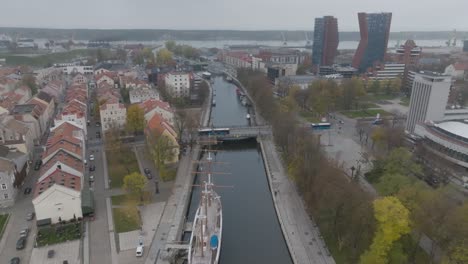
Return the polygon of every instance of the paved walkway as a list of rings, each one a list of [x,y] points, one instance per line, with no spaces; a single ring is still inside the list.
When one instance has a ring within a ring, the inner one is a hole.
[[[81,262],[79,257],[80,245],[80,240],[71,241],[49,246],[38,248],[33,248],[31,259],[29,263],[32,264],[54,264],[63,263],[63,261],[67,260],[69,264],[80,264]],[[48,250],[54,250],[55,254],[53,258],[48,258]]]
[[[312,221],[306,212],[304,204],[295,186],[288,177],[285,172],[280,158],[271,139],[261,139],[260,143],[265,164],[276,211],[288,247],[293,261],[296,264],[310,263],[313,264],[335,264],[334,260],[330,255],[316,225]]]
[[[157,227],[158,226],[163,212],[165,207],[166,202],[155,203],[146,205],[140,207],[140,212],[142,219],[142,230],[136,230],[128,232],[119,233],[119,247],[120,251],[124,251],[136,248],[141,238],[143,242],[143,245],[147,246],[151,244],[153,238]]]

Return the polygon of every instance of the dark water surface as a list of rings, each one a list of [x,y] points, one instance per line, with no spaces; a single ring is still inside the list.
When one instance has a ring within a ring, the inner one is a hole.
[[[220,162],[212,164],[212,172],[226,172],[231,174],[221,174],[212,176],[214,183],[222,187],[216,189],[221,198],[223,207],[223,228],[220,263],[225,264],[271,264],[288,264],[292,263],[275,211],[261,154],[256,141],[254,140],[249,142],[222,144],[218,147],[219,151],[213,156],[215,161]],[[221,77],[215,78],[214,87],[216,91],[216,105],[213,109],[212,118],[214,126],[247,125],[245,117],[247,110],[236,98],[235,85],[225,82]],[[199,202],[200,188],[195,186],[192,194],[192,198],[187,218],[192,222]],[[199,184],[202,180],[206,180],[206,174],[196,176],[195,184]]]

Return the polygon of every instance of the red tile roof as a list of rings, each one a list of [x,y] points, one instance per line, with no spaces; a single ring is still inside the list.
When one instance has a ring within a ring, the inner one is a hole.
[[[65,172],[60,170],[61,169],[56,169],[55,171],[41,181],[36,183],[34,190],[34,197],[36,197],[49,188],[55,184],[63,185],[63,186],[79,191],[81,190],[81,178],[71,174]]]
[[[144,110],[145,114],[156,108],[160,108],[172,113],[174,112],[169,103],[159,100],[153,99],[149,99],[139,104],[140,107]]]
[[[8,110],[9,111],[11,111],[16,104],[18,104],[21,99],[22,99],[24,95],[18,94],[13,91],[12,92],[8,92],[2,95],[2,99],[0,99],[0,106]]]
[[[47,171],[58,163],[64,164],[65,165],[83,174],[85,169],[83,161],[80,159],[78,159],[73,156],[62,150],[61,150],[56,154],[48,161],[42,166],[39,173],[40,177],[42,177]]]
[[[458,63],[454,63],[454,66],[455,70],[461,71],[465,71],[468,70],[468,63],[464,63],[456,62]]]
[[[167,130],[170,134],[176,138],[177,138],[177,134],[174,129],[161,115],[157,114],[156,114],[147,122],[147,126],[145,130],[147,134],[155,131],[161,133],[161,134],[165,131]]]

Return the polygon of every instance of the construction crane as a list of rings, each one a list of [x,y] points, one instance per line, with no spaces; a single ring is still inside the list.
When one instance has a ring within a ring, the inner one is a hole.
[[[287,46],[287,40],[284,33],[285,32],[281,32],[282,37],[283,41],[283,46]]]
[[[306,31],[304,31],[306,42],[306,46],[310,46],[311,45],[311,41],[309,40],[308,35]]]

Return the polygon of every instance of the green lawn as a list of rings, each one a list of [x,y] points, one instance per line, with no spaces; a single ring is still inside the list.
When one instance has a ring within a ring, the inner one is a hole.
[[[382,116],[390,116],[391,114],[381,109],[370,109],[366,110],[348,111],[342,111],[341,113],[350,118],[357,118],[370,117],[374,117],[378,114],[380,114]]]
[[[9,215],[10,214],[1,214],[0,217],[0,240],[3,234],[4,228],[5,228],[7,223],[8,223]]]
[[[121,194],[123,195],[116,195],[111,197],[113,207],[114,206],[120,206],[125,205],[126,201],[135,200],[135,198],[130,196],[126,194]],[[152,196],[153,195],[149,192],[144,192],[143,195],[143,204],[147,204],[151,202]],[[139,199],[137,197],[137,203],[141,203]]]
[[[410,102],[410,98],[406,97],[404,97],[400,100],[402,101],[398,104],[400,104],[404,106],[409,106]]]
[[[177,169],[173,168],[168,168],[170,169],[166,169],[166,172],[162,174],[160,174],[161,179],[165,182],[174,180],[176,177],[177,173]]]
[[[299,110],[299,115],[305,119],[309,122],[314,123],[320,122],[320,118],[318,117],[317,117],[316,113],[309,111],[305,110],[301,110],[300,112]]]
[[[78,50],[74,50],[67,52],[53,53],[34,57],[30,57],[18,55],[8,55],[0,56],[6,59],[7,65],[24,65],[40,67],[45,67],[51,65],[55,63],[66,62],[72,59],[80,57],[87,56],[91,54],[91,50],[83,49]]]
[[[78,223],[73,223],[65,225],[58,225],[50,227],[42,228],[38,230],[37,240],[37,244],[39,247],[49,245],[60,243],[72,240],[76,240],[81,238],[82,230],[82,224],[77,222]]]
[[[394,95],[380,94],[372,94],[370,93],[368,94],[362,98],[364,100],[362,101],[367,101],[374,102],[382,100],[389,100],[394,99],[399,96],[398,95]]]
[[[114,208],[112,209],[113,213],[114,227],[116,232],[119,233],[131,231],[135,230],[140,229],[141,222],[137,207],[133,207],[129,208],[122,207],[120,208]]]
[[[106,155],[108,167],[108,171],[109,177],[111,181],[111,188],[121,188],[123,184],[123,178],[127,175],[131,173],[136,172],[140,173],[138,163],[134,152],[129,148],[123,148],[120,152],[111,151],[107,151]]]

